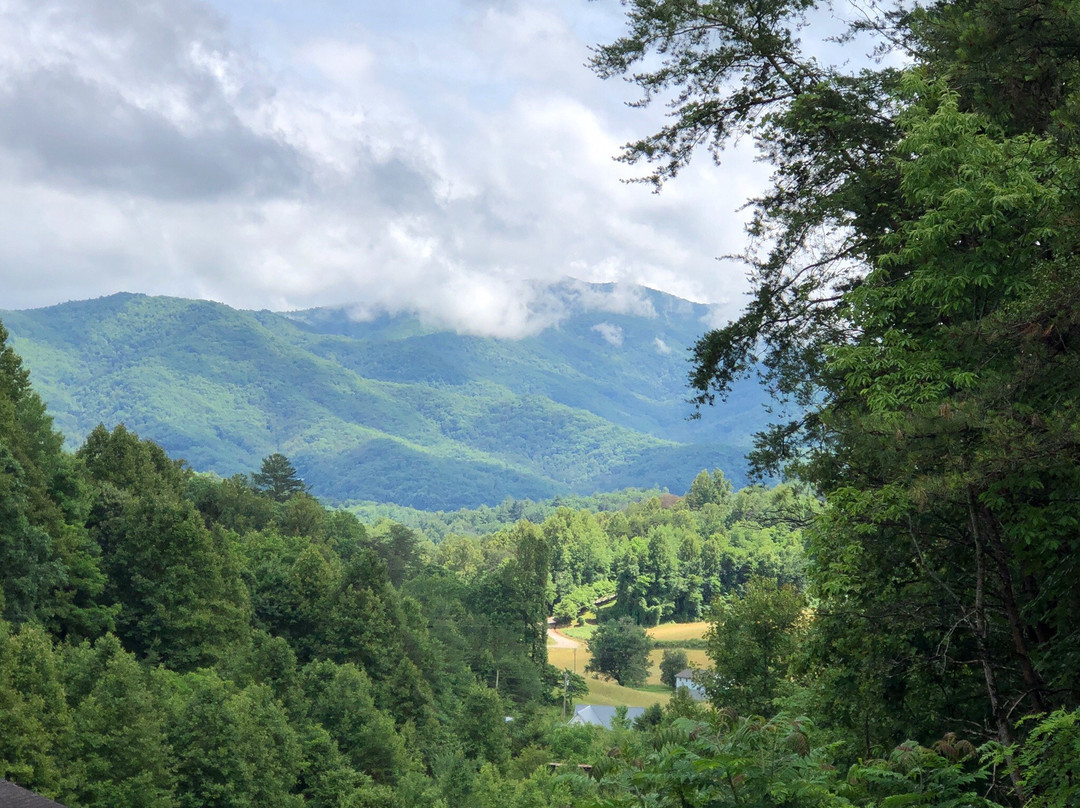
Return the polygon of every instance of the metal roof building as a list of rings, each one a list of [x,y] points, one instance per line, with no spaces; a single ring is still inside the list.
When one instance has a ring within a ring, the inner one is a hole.
[[[36,794],[9,781],[0,779],[0,807],[5,808],[66,808],[61,804]]]
[[[614,706],[579,704],[575,709],[575,713],[568,723],[572,725],[579,724],[587,724],[601,726],[607,729],[611,729],[611,723],[615,716],[618,708]],[[631,722],[644,713],[644,708],[638,707],[627,707],[626,712],[626,719]]]

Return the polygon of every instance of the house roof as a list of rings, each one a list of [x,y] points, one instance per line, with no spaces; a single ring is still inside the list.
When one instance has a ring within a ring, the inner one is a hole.
[[[66,808],[61,804],[36,794],[9,781],[0,779],[0,805],[4,808]]]
[[[575,709],[575,713],[568,723],[573,724],[588,724],[600,726],[610,730],[612,720],[615,716],[617,708],[609,705],[597,705],[579,704]],[[628,707],[626,711],[626,719],[632,721],[644,713],[644,708],[638,707]]]
[[[675,677],[676,679],[681,678],[692,678],[695,669],[690,668],[686,668],[676,674]]]

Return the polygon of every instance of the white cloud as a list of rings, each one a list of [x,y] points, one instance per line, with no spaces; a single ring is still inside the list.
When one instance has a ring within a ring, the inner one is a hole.
[[[672,349],[664,340],[657,336],[654,340],[654,345],[657,352],[663,355],[667,355],[671,353]]]
[[[570,306],[604,312],[654,315],[652,302],[636,283],[701,301],[737,301],[744,286],[741,270],[725,272],[713,256],[740,249],[743,217],[735,209],[756,189],[764,171],[740,151],[723,173],[701,160],[660,196],[623,182],[634,170],[612,160],[621,144],[658,123],[657,113],[625,109],[626,89],[597,79],[583,66],[591,41],[617,35],[621,9],[571,0],[540,0],[536,3],[421,0],[407,8],[385,3],[235,4],[228,0],[143,3],[138,0],[10,0],[0,4],[0,210],[6,234],[0,245],[0,282],[6,307],[36,306],[123,290],[209,298],[248,308],[290,309],[359,303],[364,311],[414,312],[464,331],[520,336],[561,321]],[[613,285],[602,289],[560,282],[568,276]]]
[[[618,326],[607,322],[603,322],[592,326],[591,330],[598,332],[603,338],[607,342],[615,347],[620,347],[623,343],[623,330]]]

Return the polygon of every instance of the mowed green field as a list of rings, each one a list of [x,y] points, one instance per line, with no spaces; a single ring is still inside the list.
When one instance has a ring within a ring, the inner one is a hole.
[[[583,644],[576,649],[548,647],[548,661],[556,667],[569,669],[585,676],[589,687],[589,694],[579,700],[583,703],[621,706],[646,707],[654,703],[667,704],[672,692],[660,684],[659,664],[664,651],[658,648],[650,653],[650,671],[645,689],[636,689],[620,686],[614,681],[585,672],[585,667],[591,659],[588,648]],[[701,622],[684,624],[666,624],[648,629],[649,635],[655,639],[665,641],[697,639],[703,636],[708,624]],[[704,650],[686,649],[689,666],[706,667],[710,664]]]

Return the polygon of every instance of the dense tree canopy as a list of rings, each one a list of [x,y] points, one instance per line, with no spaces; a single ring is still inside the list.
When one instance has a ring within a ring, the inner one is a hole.
[[[0,775],[77,808],[220,806],[424,806],[468,803],[481,786],[472,777],[486,762],[501,768],[498,776],[483,783],[484,794],[500,804],[546,806],[551,784],[537,790],[522,785],[533,770],[500,773],[526,745],[541,739],[549,721],[532,719],[539,707],[554,706],[558,676],[546,663],[544,633],[551,554],[541,529],[526,522],[490,539],[491,550],[462,577],[435,562],[431,546],[404,526],[385,523],[368,530],[347,512],[331,512],[295,486],[259,488],[241,475],[225,481],[198,474],[122,426],[96,428],[73,456],[67,454],[27,376],[0,329],[0,744]],[[522,716],[521,731],[505,721],[507,715]]]
[[[713,603],[710,615],[710,626],[706,636],[707,651],[713,666],[706,690],[718,707],[730,707],[743,714],[772,715],[782,703],[785,696],[790,696],[790,670],[799,648],[799,639],[808,622],[806,598],[791,585],[779,586],[773,580],[757,577],[748,581],[740,592],[732,592]]]
[[[629,75],[646,94],[673,98],[671,125],[626,147],[625,160],[651,162],[655,184],[673,178],[701,144],[718,153],[737,134],[751,134],[774,167],[774,185],[755,205],[751,298],[741,317],[698,342],[691,381],[702,405],[725,393],[733,380],[759,366],[778,391],[806,407],[806,415],[760,437],[756,458],[767,469],[785,464],[825,496],[827,508],[810,535],[811,575],[820,603],[813,647],[830,683],[820,691],[829,717],[864,731],[866,750],[903,732],[924,735],[958,723],[1010,744],[1018,716],[1080,704],[1078,602],[1063,583],[1076,563],[1077,485],[1077,269],[1080,78],[1080,18],[1070,2],[933,2],[872,11],[854,27],[907,59],[905,69],[872,64],[857,69],[820,63],[807,47],[821,12],[801,0],[758,3],[631,0],[626,37],[598,50],[593,64],[602,75]]]

